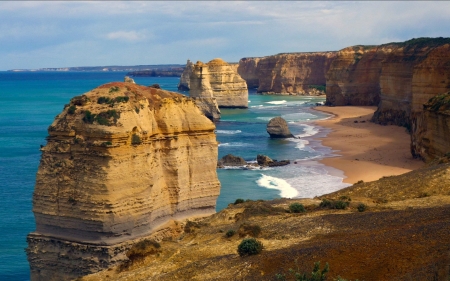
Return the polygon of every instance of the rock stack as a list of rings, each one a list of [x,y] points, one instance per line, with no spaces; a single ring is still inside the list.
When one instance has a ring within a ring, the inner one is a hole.
[[[271,138],[289,138],[294,137],[290,131],[288,127],[287,122],[281,117],[276,117],[271,119],[267,125],[266,129]]]
[[[81,96],[75,97],[56,118],[48,130],[47,144],[43,148],[33,196],[33,210],[36,222],[36,230],[28,235],[28,259],[30,263],[32,280],[69,280],[110,267],[127,260],[126,252],[138,241],[162,229],[173,220],[181,220],[188,217],[209,215],[215,212],[216,201],[220,188],[216,172],[218,145],[214,133],[215,125],[203,115],[191,99],[179,94],[129,83],[116,82],[103,85]]]

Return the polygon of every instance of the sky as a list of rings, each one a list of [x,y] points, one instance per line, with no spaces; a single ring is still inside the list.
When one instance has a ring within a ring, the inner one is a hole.
[[[136,1],[0,1],[0,70],[80,66],[133,65],[160,64],[184,64],[187,59],[206,62],[218,57],[230,62],[237,62],[244,57],[257,57],[289,52],[331,51],[358,44],[369,45],[403,41],[419,37],[450,37],[450,1],[350,1],[336,2],[312,1]]]

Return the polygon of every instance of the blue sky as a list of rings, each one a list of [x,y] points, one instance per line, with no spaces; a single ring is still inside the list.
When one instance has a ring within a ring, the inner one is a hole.
[[[169,1],[165,2],[151,1],[95,1],[61,1],[0,1],[0,70],[30,68],[81,66],[122,65],[185,63],[187,59],[206,61],[219,57],[230,62],[236,62],[242,57],[271,55],[276,53],[336,50],[356,44],[378,44],[406,40],[417,37],[450,37],[450,1],[425,2],[355,1],[333,2],[311,1],[265,1],[218,1]]]

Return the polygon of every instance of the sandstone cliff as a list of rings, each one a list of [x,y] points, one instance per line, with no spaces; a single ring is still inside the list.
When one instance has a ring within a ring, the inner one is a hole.
[[[189,91],[190,87],[190,76],[193,70],[194,64],[189,60],[188,59],[185,67],[181,75],[179,84],[178,85],[178,89],[184,91]]]
[[[412,140],[411,149],[413,156],[420,157],[427,161],[440,157],[446,156],[450,157],[450,92],[433,97],[428,102],[423,105],[423,112],[415,112],[412,121]]]
[[[214,121],[219,120],[220,118],[220,111],[218,106],[217,99],[213,95],[213,91],[211,87],[210,77],[208,67],[207,65],[199,61],[194,65],[193,65],[189,73],[190,81],[189,86],[190,88],[189,93],[190,97],[194,99],[195,102],[202,112],[209,118]]]
[[[247,82],[249,89],[258,86],[257,92],[262,93],[281,93],[307,95],[316,94],[324,94],[324,90],[326,82],[325,76],[330,66],[336,55],[336,52],[316,52],[312,53],[295,53],[281,54],[259,58],[244,58],[240,60],[239,65],[238,72]]]
[[[190,97],[208,97],[211,95],[215,98],[219,107],[228,108],[248,108],[248,90],[245,82],[235,70],[237,66],[233,66],[220,59],[215,59],[205,64],[199,61],[190,72]],[[206,91],[203,94],[202,91]]]
[[[150,235],[171,221],[193,216],[215,213],[215,206],[220,187],[216,172],[218,145],[214,133],[215,125],[202,114],[192,100],[179,94],[128,83],[109,83],[101,86],[81,96],[75,97],[55,119],[48,131],[47,145],[43,149],[33,197],[33,210],[36,222],[36,231],[29,234],[27,251],[31,269],[32,280],[67,280],[103,269],[127,259],[125,253],[134,242]]]

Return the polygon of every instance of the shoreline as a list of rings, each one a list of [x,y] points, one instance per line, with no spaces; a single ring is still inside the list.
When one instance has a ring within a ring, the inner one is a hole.
[[[331,131],[326,137],[316,138],[315,139],[322,141],[322,145],[330,147],[339,156],[326,158],[319,160],[318,162],[343,171],[345,177],[342,182],[353,184],[361,180],[365,182],[377,180],[382,177],[402,174],[422,167],[426,164],[418,159],[414,159],[410,152],[410,137],[405,128],[393,125],[384,126],[369,122],[376,108],[375,106],[344,106],[332,107],[318,106],[311,109],[334,115],[329,118],[322,120],[315,121],[314,123],[325,128],[331,129]]]

